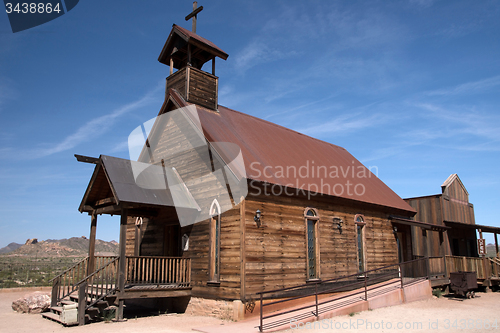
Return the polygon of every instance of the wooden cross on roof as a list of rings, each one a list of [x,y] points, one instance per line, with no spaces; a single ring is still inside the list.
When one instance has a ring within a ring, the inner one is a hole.
[[[197,1],[194,1],[193,4],[193,10],[190,14],[185,17],[186,22],[187,21],[192,18],[192,32],[195,33],[196,33],[197,14],[203,10],[203,6],[199,6],[201,7],[197,8]]]

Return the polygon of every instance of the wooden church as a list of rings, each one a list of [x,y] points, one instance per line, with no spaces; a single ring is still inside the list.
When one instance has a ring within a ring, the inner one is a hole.
[[[166,80],[165,100],[157,116],[178,112],[180,118],[172,118],[163,126],[153,125],[139,156],[139,162],[151,164],[177,180],[175,190],[170,180],[165,188],[147,188],[139,186],[134,175],[134,162],[103,155],[98,158],[76,156],[81,161],[95,164],[95,169],[79,208],[91,216],[91,228],[89,256],[78,269],[61,275],[54,283],[53,304],[75,291],[94,299],[91,306],[111,296],[119,306],[119,317],[123,317],[123,303],[133,299],[166,298],[189,304],[195,300],[202,305],[204,301],[241,304],[240,312],[257,298],[260,292],[349,275],[411,259],[413,255],[399,239],[415,237],[415,228],[443,232],[447,227],[431,221],[419,222],[411,219],[421,209],[412,200],[404,201],[344,148],[302,134],[264,120],[219,105],[215,58],[226,60],[229,56],[212,42],[178,25],[174,25],[157,60],[169,67],[170,73]],[[120,255],[116,258],[100,258],[95,256],[93,247],[98,216],[102,214],[120,215]],[[194,116],[199,122],[199,136],[209,148],[208,154],[191,145],[190,134],[183,129],[181,122],[192,123]],[[202,217],[192,224],[183,225],[175,196],[182,198],[184,211]],[[242,163],[231,163],[227,152],[217,143],[228,143],[238,148]],[[223,179],[212,176],[218,168],[222,171]],[[233,178],[240,182],[239,191],[231,185]],[[79,311],[79,323],[85,322],[84,313]],[[97,293],[89,290],[95,286],[102,286]],[[195,18],[199,8],[190,15]],[[241,182],[247,190],[241,192]]]

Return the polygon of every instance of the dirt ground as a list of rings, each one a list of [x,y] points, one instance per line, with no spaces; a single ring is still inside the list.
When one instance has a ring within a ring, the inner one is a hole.
[[[358,313],[347,316],[341,316],[318,322],[309,324],[291,323],[291,329],[285,332],[331,333],[336,332],[395,332],[460,332],[464,333],[483,332],[500,332],[500,292],[491,293],[476,293],[476,298],[470,299],[461,299],[447,296],[439,298],[433,297],[432,299]]]
[[[477,293],[477,297],[473,299],[458,299],[449,297],[435,298],[428,300],[353,314],[349,316],[342,316],[311,324],[292,323],[289,332],[319,332],[323,333],[338,332],[465,332],[500,332],[500,324],[497,319],[500,313],[500,292],[493,293]],[[38,314],[20,314],[10,309],[13,301],[25,295],[28,291],[17,291],[6,293],[0,292],[0,332],[6,332],[19,333],[23,332],[36,333],[56,332],[73,333],[87,332],[98,333],[107,333],[111,330],[122,333],[141,332],[153,333],[160,332],[188,332],[195,328],[206,326],[221,325],[221,331],[230,332],[231,323],[214,318],[179,315],[174,314],[134,318],[129,318],[126,322],[114,323],[94,323],[90,325],[71,327],[67,328],[57,323],[44,319]],[[248,332],[257,332],[257,330],[248,326]],[[240,328],[237,333],[244,333]]]
[[[107,333],[114,331],[122,333],[143,332],[147,333],[166,332],[178,333],[179,332],[193,332],[192,329],[197,327],[222,324],[229,324],[216,318],[196,316],[192,316],[172,314],[166,314],[137,318],[133,317],[124,322],[115,322],[107,323],[103,322],[93,323],[89,325],[81,326],[65,327],[58,323],[42,318],[41,314],[21,314],[12,310],[11,306],[13,301],[34,291],[0,292],[0,332],[11,333],[57,333],[61,332],[68,333]]]

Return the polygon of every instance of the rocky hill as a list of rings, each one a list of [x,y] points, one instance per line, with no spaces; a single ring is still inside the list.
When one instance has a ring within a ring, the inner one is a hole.
[[[23,245],[21,244],[20,244],[12,242],[13,243],[8,244],[7,246],[0,249],[0,254],[3,254],[11,252],[17,249]]]
[[[3,255],[14,256],[27,256],[50,257],[84,256],[88,255],[89,240],[83,236],[81,237],[74,237],[67,239],[55,240],[49,239],[45,241],[39,241],[36,239],[28,239],[24,245],[20,245],[18,248],[8,252],[4,252]],[[96,255],[117,255],[118,251],[118,243],[114,241],[109,242],[100,240],[96,240]],[[6,247],[1,250],[9,248],[10,244]]]

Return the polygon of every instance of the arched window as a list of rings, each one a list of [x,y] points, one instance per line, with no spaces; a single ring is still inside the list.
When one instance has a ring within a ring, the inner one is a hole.
[[[210,242],[209,247],[209,282],[219,282],[220,274],[220,219],[221,209],[218,202],[215,198],[211,205],[210,212],[210,233],[209,238]]]
[[[364,220],[364,216],[360,214],[355,215],[356,236],[357,250],[357,254],[358,272],[360,273],[366,271],[365,252],[365,240],[364,229],[366,224]]]
[[[307,280],[315,279],[319,279],[319,253],[318,232],[318,228],[319,216],[317,210],[313,208],[306,208],[304,212],[304,216],[306,224],[306,235],[307,257]]]

